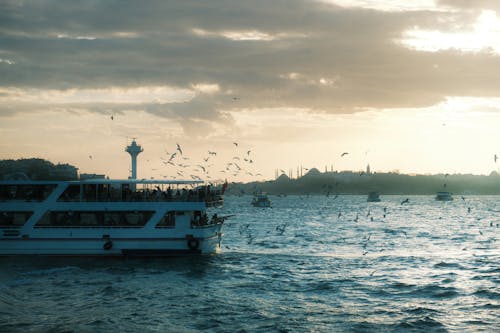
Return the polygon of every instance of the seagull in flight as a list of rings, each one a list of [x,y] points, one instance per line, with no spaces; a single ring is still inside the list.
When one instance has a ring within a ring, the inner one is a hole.
[[[238,143],[237,142],[233,142],[233,144],[237,147],[238,147]]]
[[[168,162],[172,161],[175,157],[176,156],[176,152],[172,153],[168,161]]]
[[[408,203],[409,203],[409,198],[407,198],[401,202],[401,205]]]
[[[350,154],[347,152],[345,152],[341,154],[341,157],[345,157],[343,156]]]
[[[177,148],[177,152],[178,150],[181,155],[182,155],[182,150],[179,144],[177,143],[176,142]]]
[[[495,153],[494,158],[494,162],[496,163],[498,159],[498,157]]]
[[[210,155],[214,155],[214,156],[218,154],[216,152],[208,151],[209,156]]]

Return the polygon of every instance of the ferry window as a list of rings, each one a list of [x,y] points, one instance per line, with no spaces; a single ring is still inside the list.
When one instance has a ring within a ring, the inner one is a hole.
[[[139,212],[135,211],[133,212],[127,212],[124,214],[125,218],[125,222],[127,226],[141,226],[145,225],[147,221],[151,218],[152,214],[152,212]]]
[[[61,195],[58,200],[59,201],[79,201],[80,195],[80,186],[78,185],[69,185]]]
[[[4,201],[9,199],[10,198],[9,187],[10,186],[4,185],[0,185],[0,201]]]
[[[0,215],[0,227],[20,227],[24,225],[34,212],[1,212]]]
[[[125,221],[125,217],[119,212],[105,212],[104,215],[104,224],[107,225],[123,225]]]
[[[0,185],[0,200],[4,201],[9,200],[39,201],[43,201],[48,197],[55,187],[57,185],[39,185],[33,184],[31,185]]]
[[[54,227],[70,227],[79,222],[79,217],[78,213],[72,211],[56,212],[51,212],[49,211],[43,215],[41,219],[35,224],[35,228]]]
[[[169,211],[164,215],[160,221],[156,226],[156,228],[174,228],[175,226],[175,212],[171,211]]]
[[[88,226],[97,225],[98,223],[98,217],[96,213],[94,212],[81,212],[77,215],[79,215],[79,219],[78,224],[84,226]]]
[[[51,225],[51,214],[50,212],[46,212],[40,219],[36,224],[35,227],[43,227]]]
[[[144,226],[154,213],[150,211],[108,211],[104,212],[100,211],[54,211],[48,212],[36,223],[35,227],[83,227],[98,228],[121,227],[140,227]]]

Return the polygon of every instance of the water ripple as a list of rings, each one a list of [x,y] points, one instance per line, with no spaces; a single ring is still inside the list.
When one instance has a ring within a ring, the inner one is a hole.
[[[369,204],[362,196],[318,197],[289,196],[285,198],[272,197],[273,210],[251,208],[249,197],[230,197],[220,214],[237,214],[225,227],[224,252],[217,256],[140,260],[50,259],[26,259],[0,258],[0,332],[302,332],[492,332],[500,328],[500,321],[496,315],[500,308],[500,254],[498,240],[498,228],[490,226],[489,221],[500,221],[500,201],[498,197],[469,197],[468,202],[475,208],[466,216],[460,200],[443,206],[427,196],[411,196],[412,205],[401,207],[401,196],[387,196],[377,205]],[[281,233],[275,229],[285,223],[286,227]],[[246,233],[253,235],[251,243]]]

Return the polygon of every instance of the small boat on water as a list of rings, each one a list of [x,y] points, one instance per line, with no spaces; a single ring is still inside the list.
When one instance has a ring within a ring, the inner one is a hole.
[[[259,194],[254,194],[254,196],[251,203],[253,207],[270,207],[271,205],[271,203],[266,193],[257,193]]]
[[[452,201],[453,199],[452,193],[451,192],[443,191],[438,191],[436,194],[435,200],[440,201]]]
[[[367,202],[379,202],[381,201],[379,192],[375,191],[372,191],[368,193]]]
[[[92,179],[75,181],[0,181],[0,256],[13,255],[84,256],[165,256],[190,254],[207,254],[220,252],[223,222],[227,217],[217,216],[216,210],[222,203],[225,186],[212,188],[201,181],[151,180],[142,180],[130,179],[125,180]]]

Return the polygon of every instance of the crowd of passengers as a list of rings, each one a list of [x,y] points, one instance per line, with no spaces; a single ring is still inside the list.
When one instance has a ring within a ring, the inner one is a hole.
[[[219,223],[223,222],[224,220],[223,218],[219,218],[216,213],[209,219],[206,213],[201,214],[200,212],[195,212],[194,218],[192,218],[191,223],[194,226],[202,226]]]
[[[216,202],[221,200],[221,195],[220,190],[211,190],[210,185],[201,187],[194,189],[188,189],[184,188],[175,190],[170,187],[163,191],[159,186],[153,189],[140,189],[135,191],[130,188],[125,188],[121,190],[113,188],[100,188],[96,189],[94,185],[87,185],[82,195],[83,201],[189,201],[212,202]],[[80,194],[78,188],[77,191],[66,190],[59,200],[62,201],[79,201]]]
[[[48,197],[55,187],[54,185],[2,185],[0,188],[0,201],[16,200],[31,201],[43,201]]]

